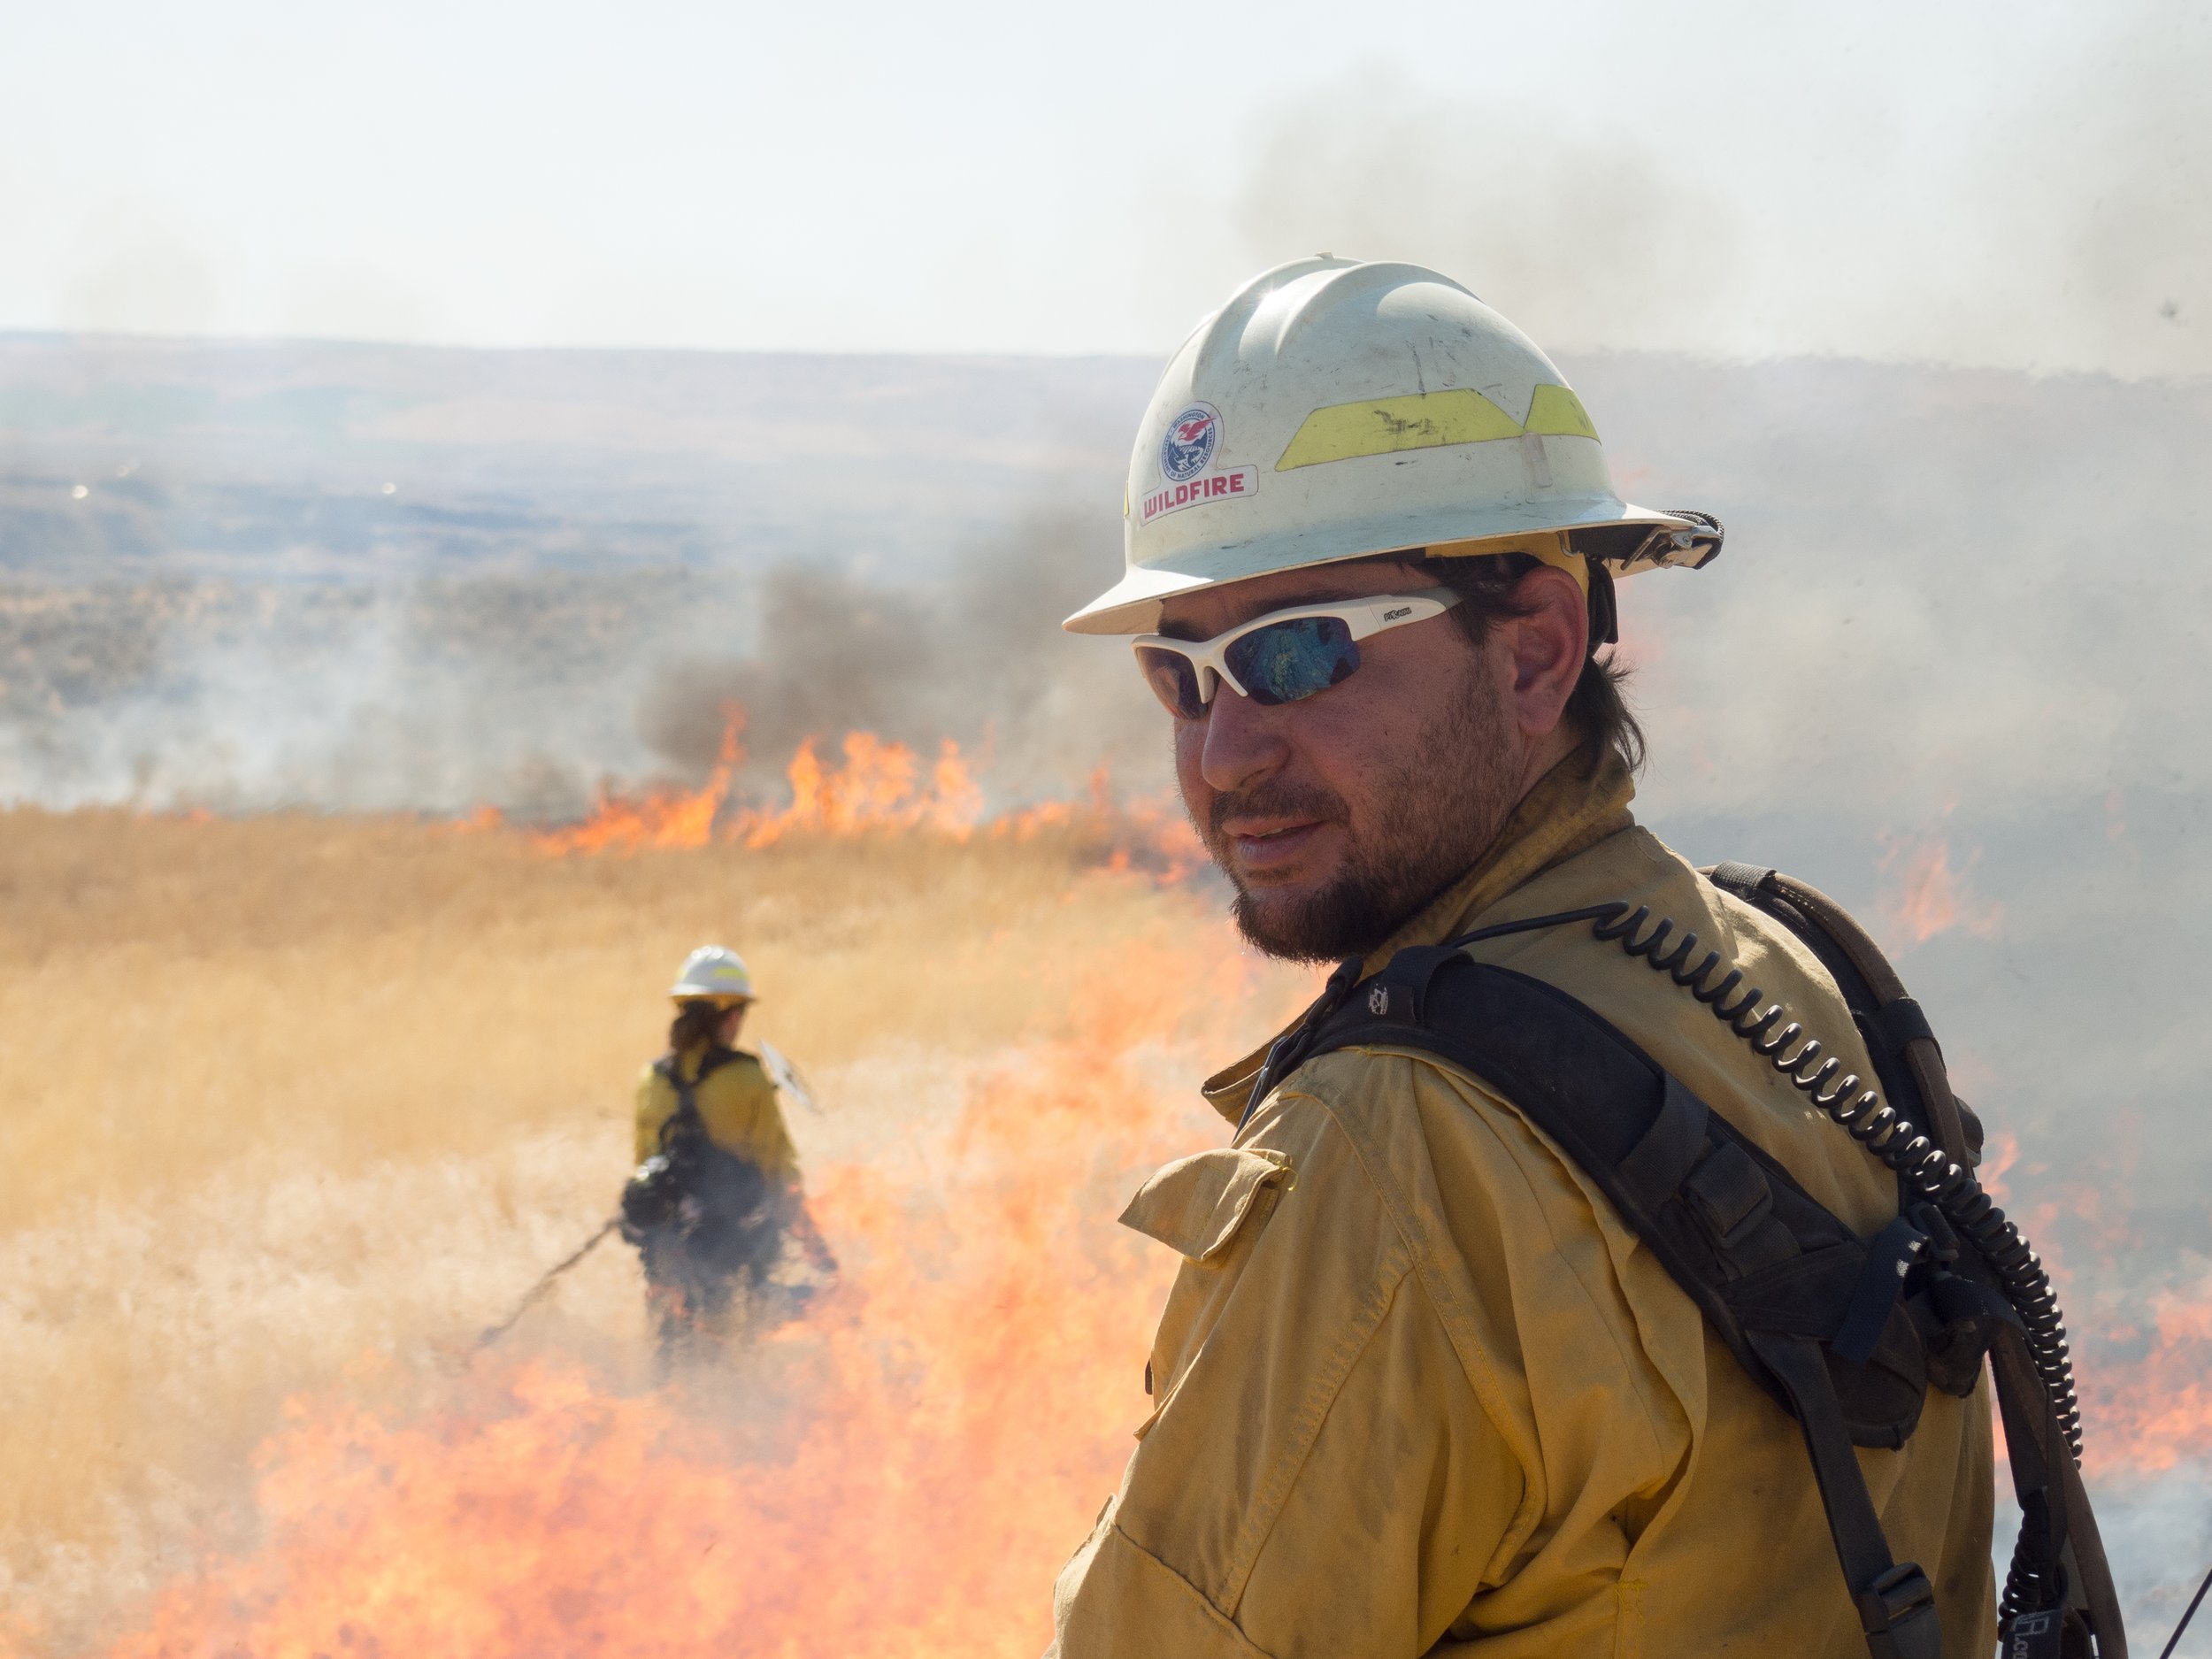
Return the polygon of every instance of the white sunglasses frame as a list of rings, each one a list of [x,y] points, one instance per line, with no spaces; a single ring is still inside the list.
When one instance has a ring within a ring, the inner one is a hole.
[[[1250,693],[1226,667],[1225,652],[1236,641],[1256,630],[1286,621],[1329,617],[1344,621],[1355,643],[1378,634],[1441,615],[1463,602],[1463,595],[1442,587],[1409,593],[1378,595],[1292,607],[1262,615],[1202,642],[1158,634],[1138,635],[1132,641],[1133,652],[1140,654],[1147,649],[1163,649],[1185,657],[1194,666],[1202,707],[1212,704],[1217,684],[1225,683],[1238,696],[1249,698]]]

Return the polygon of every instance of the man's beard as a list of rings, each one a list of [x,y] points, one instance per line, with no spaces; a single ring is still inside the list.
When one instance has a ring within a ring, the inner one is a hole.
[[[1471,666],[1461,694],[1448,699],[1430,727],[1419,736],[1409,764],[1379,781],[1375,822],[1351,846],[1344,866],[1325,887],[1294,897],[1250,887],[1232,868],[1221,825],[1232,816],[1304,818],[1350,827],[1347,807],[1333,791],[1264,783],[1241,793],[1214,797],[1206,839],[1214,857],[1238,887],[1233,914],[1244,938],[1267,955],[1294,961],[1319,962],[1365,955],[1377,948],[1472,865],[1489,845],[1515,804],[1517,771],[1510,748],[1504,701],[1488,677]]]

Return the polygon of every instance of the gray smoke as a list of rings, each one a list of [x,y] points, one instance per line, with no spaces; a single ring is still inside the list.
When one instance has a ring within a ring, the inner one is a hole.
[[[748,709],[749,793],[772,801],[791,745],[860,726],[924,748],[948,735],[991,753],[1000,796],[1071,791],[1102,757],[1133,784],[1160,780],[1161,722],[1117,642],[1068,638],[1056,622],[1115,572],[1122,448],[1150,365],[827,360],[801,437],[767,416],[795,406],[803,361],[573,357],[262,353],[249,396],[239,366],[165,348],[134,387],[110,346],[100,384],[68,346],[18,347],[0,476],[0,799],[453,811],[481,801],[544,814],[575,809],[602,778],[699,780],[711,762],[726,700]],[[1711,509],[1730,524],[1727,552],[1706,572],[1639,576],[1622,588],[1624,635],[1655,757],[1639,810],[1689,856],[1776,864],[1830,891],[1875,926],[1938,1028],[1962,1091],[1996,1133],[2009,1202],[2061,1268],[2088,1377],[2125,1377],[2154,1356],[2161,1295],[2212,1296],[2212,1169],[2200,1125],[2211,1071],[2195,1042],[2212,876],[2200,850],[2212,810],[2212,701],[2201,655],[2212,571],[2197,481],[2212,434],[2212,380],[2047,376],[1812,358],[1741,364],[1650,352],[1565,357],[1632,498]],[[2145,1630],[2169,1623],[2212,1547],[2202,1452],[2111,1496],[2114,1547]],[[646,441],[626,415],[664,400],[697,425]],[[767,454],[732,484],[733,454]],[[478,382],[503,387],[495,423]]]
[[[679,572],[615,579],[584,575],[299,586],[210,580],[0,590],[0,795],[56,807],[119,803],[157,809],[459,811],[481,802],[526,811],[557,812],[584,803],[601,772],[639,769],[649,759],[635,736],[633,709],[650,675],[641,658],[692,646],[697,609],[719,598],[719,584]]]
[[[1456,274],[1543,341],[1565,345],[1598,341],[1675,344],[1711,336],[1737,303],[1743,268],[1738,214],[1725,196],[1707,189],[1645,142],[1606,140],[1562,127],[1541,107],[1440,100],[1386,71],[1363,69],[1287,104],[1257,142],[1232,204],[1239,272],[1325,249],[1347,257],[1402,258]]]
[[[788,756],[802,740],[863,728],[927,751],[944,736],[987,750],[999,788],[1025,795],[1071,795],[1095,765],[1107,764],[1126,784],[1156,785],[1164,746],[1147,708],[1123,695],[1132,676],[1120,655],[1061,633],[1056,622],[1085,601],[1119,557],[1118,524],[1110,515],[1064,509],[1028,511],[928,587],[894,587],[833,567],[790,564],[771,568],[756,589],[757,632],[749,649],[690,655],[658,669],[639,712],[639,733],[657,756],[695,774],[712,760],[727,704],[745,709],[748,749],[766,760]]]
[[[989,787],[1002,800],[1060,790],[1105,757],[1127,779],[1157,778],[1157,746],[1099,686],[1109,666],[1050,626],[1116,554],[1117,460],[1150,373],[1146,365],[574,353],[470,354],[399,348],[203,346],[0,339],[0,802],[454,811],[481,803],[541,815],[580,809],[602,780],[698,782],[712,762],[727,699],[748,710],[748,791],[772,797],[794,746],[858,726],[921,746],[949,736],[999,758]]]
[[[2202,118],[2202,88],[2212,82],[2212,22],[2199,6],[2139,0],[2053,16],[2005,41],[1982,80],[1935,90],[1879,60],[1829,56],[1810,76],[1777,62],[1792,96],[1737,62],[1701,79],[1654,71],[1640,97],[1622,98],[1613,74],[1563,84],[1471,64],[1453,93],[1391,68],[1361,67],[1282,99],[1245,153],[1227,157],[1219,213],[1171,225],[1154,265],[1186,281],[1194,259],[1221,293],[1251,271],[1325,249],[1351,257],[1406,258],[1451,273],[1554,349],[1640,347],[1747,358],[1826,352],[1865,357],[2166,375],[2212,373],[2212,131]],[[1828,26],[1776,27],[1795,52],[1820,53]],[[1733,17],[1685,18],[1684,31],[1749,32]]]
[[[1936,1025],[1962,1091],[2018,1157],[2002,1179],[2037,1245],[2058,1263],[2097,1425],[2096,1392],[2153,1360],[2162,1299],[2212,1300],[2212,1169],[2201,1128],[2208,1072],[2194,1042],[2212,881],[2200,846],[2212,808],[2212,694],[2202,669],[2203,618],[2212,612],[2212,539],[2188,488],[2212,431],[2212,380],[2126,382],[1803,361],[1733,369],[1678,358],[1609,357],[1574,365],[1578,387],[1611,434],[1620,476],[1645,500],[1708,506],[1730,524],[1729,550],[1706,572],[1641,576],[1623,586],[1624,629],[1655,744],[1641,809],[1659,833],[1700,864],[1736,857],[1801,873],[1870,921]],[[2212,1548],[2202,1444],[2163,1478],[2108,1491],[2114,1557],[2144,1639],[2169,1628]],[[2176,1387],[2212,1363],[2201,1340],[2164,1358],[2162,1386]]]

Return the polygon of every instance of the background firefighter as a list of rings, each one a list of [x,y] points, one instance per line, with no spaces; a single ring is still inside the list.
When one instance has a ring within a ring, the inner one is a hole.
[[[636,1091],[634,1146],[637,1167],[622,1196],[623,1232],[640,1251],[663,1359],[747,1336],[795,1315],[835,1270],[835,1263],[805,1208],[798,1157],[780,1110],[777,1088],[757,1056],[734,1046],[755,995],[749,970],[735,952],[712,945],[691,953],[670,990],[678,1010],[668,1031],[668,1051],[646,1067]]]

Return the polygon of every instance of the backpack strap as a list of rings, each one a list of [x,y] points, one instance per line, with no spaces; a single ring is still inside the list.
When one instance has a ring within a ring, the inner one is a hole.
[[[1836,1457],[1823,1391],[1801,1357],[1776,1351],[1779,1336],[1817,1339],[1846,1429],[1855,1444],[1900,1446],[1916,1424],[1916,1404],[1898,1399],[1896,1385],[1910,1379],[1916,1403],[1930,1381],[1961,1397],[1974,1391],[1985,1355],[1992,1367],[2024,1520],[1998,1614],[2013,1659],[2126,1659],[2126,1638],[2116,1590],[2079,1473],[2080,1421],[2062,1313],[2047,1271],[2016,1224],[1973,1178],[1981,1126],[1950,1093],[1939,1045],[1879,949],[1839,906],[1810,887],[1749,865],[1722,865],[1708,878],[1788,926],[1831,972],[1899,1110],[1842,1068],[1840,1059],[1712,949],[1697,956],[1698,936],[1625,899],[1497,924],[1438,946],[1404,950],[1369,979],[1356,959],[1340,964],[1313,1006],[1273,1045],[1248,1094],[1241,1130],[1270,1093],[1314,1055],[1361,1041],[1422,1048],[1490,1079],[1548,1133],[1540,1080],[1566,1062],[1556,1049],[1514,1079],[1484,1071],[1469,1050],[1511,1039],[1511,1032],[1454,1025],[1431,1000],[1441,970],[1480,941],[1577,923],[1674,982],[1899,1179],[1900,1213],[1916,1239],[1904,1285],[1889,1286],[1876,1261],[1901,1247],[1893,1230],[1839,1251],[1793,1233],[1799,1256],[1768,1263],[1773,1277],[1736,1285],[1720,1299],[1735,1322],[1718,1315],[1691,1257],[1671,1256],[1571,1136],[1554,1135],[1600,1184],[1756,1379],[1804,1425],[1830,1523],[1874,1653],[1904,1653],[1880,1621],[1902,1628],[1917,1618],[1905,1577],[1879,1585],[1847,1471]],[[1695,1213],[1709,1226],[1735,1206],[1744,1228],[1759,1220],[1757,1195],[1714,1161]],[[1936,1120],[1938,1102],[1955,1114],[1955,1158],[1918,1126]],[[1911,1315],[1900,1336],[1892,1297],[1901,1287]],[[1729,1238],[1716,1261],[1724,1271],[1743,1239]],[[1747,1292],[1776,1294],[1747,1317]]]
[[[1383,1045],[1430,1052],[1494,1087],[1589,1175],[1752,1376],[1800,1423],[1840,1565],[1873,1659],[1939,1659],[1940,1643],[1932,1586],[1918,1565],[1893,1559],[1853,1445],[1901,1445],[1916,1421],[1927,1384],[1917,1337],[1898,1293],[1925,1236],[1906,1225],[1866,1241],[1813,1199],[1787,1171],[1595,1012],[1557,987],[1443,947],[1404,950],[1311,1029],[1301,1058],[1350,1046]],[[1855,1360],[1836,1356],[1839,1333],[1849,1333]],[[1849,1381],[1849,1404],[1836,1385],[1839,1371]]]
[[[695,1089],[715,1072],[726,1066],[737,1061],[754,1057],[744,1051],[717,1044],[710,1047],[703,1056],[691,1087]]]
[[[696,1104],[696,1090],[718,1070],[746,1056],[741,1052],[718,1044],[708,1047],[693,1078],[687,1081],[682,1077],[680,1057],[672,1050],[653,1062],[652,1071],[668,1083],[677,1097],[677,1109],[661,1124],[658,1134],[659,1149],[665,1153],[678,1138],[695,1137],[703,1144],[711,1142]]]
[[[2118,1597],[2070,1441],[2070,1380],[2056,1400],[2016,1315],[1988,1321],[1989,1356],[2023,1526],[2007,1577],[2000,1618],[2024,1659],[2058,1655],[2069,1636],[2082,1641],[2093,1629],[2103,1657],[2126,1653]],[[1970,1171],[1979,1162],[1984,1133],[1979,1121],[1951,1092],[1942,1053],[1923,1011],[1872,939],[1832,899],[1776,870],[1724,862],[1703,872],[1717,887],[1781,922],[1822,961],[1843,994],[1892,1103],[1914,1122],[1927,1125],[1948,1157]],[[2009,1314],[1989,1264],[1971,1246],[1959,1250],[1961,1286]],[[2069,1614],[2085,1628],[2078,1634],[2066,1626]]]

